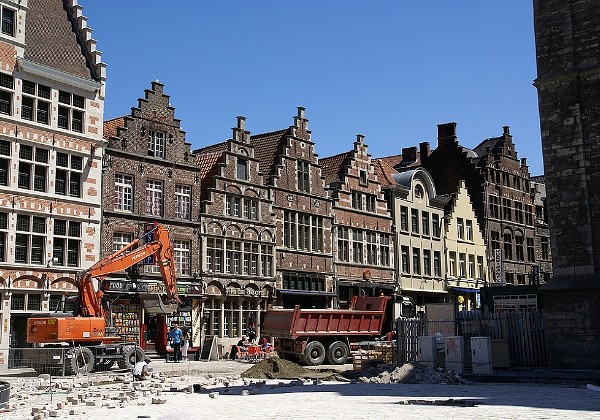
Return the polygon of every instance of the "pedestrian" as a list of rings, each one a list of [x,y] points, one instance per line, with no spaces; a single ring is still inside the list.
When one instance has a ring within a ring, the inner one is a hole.
[[[185,362],[189,361],[188,360],[188,350],[189,346],[190,336],[188,329],[184,327],[183,330],[183,343],[181,348],[182,356],[182,360]]]
[[[150,359],[147,357],[145,359],[141,361],[136,363],[133,369],[133,374],[134,380],[146,380],[147,378],[150,374],[148,370],[148,364],[150,363]]]
[[[183,339],[183,334],[177,323],[174,323],[172,329],[169,334],[169,337],[171,341],[174,354],[174,362],[181,362],[181,346]]]

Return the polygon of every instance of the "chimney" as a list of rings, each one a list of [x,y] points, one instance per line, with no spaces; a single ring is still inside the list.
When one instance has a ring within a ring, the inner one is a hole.
[[[423,162],[423,160],[429,157],[430,153],[430,146],[429,142],[421,142],[420,144],[419,142],[420,154],[421,162]]]
[[[456,127],[457,124],[454,122],[449,123],[441,124],[438,125],[438,146],[442,146],[448,144],[454,143],[457,144]]]
[[[238,129],[245,130],[246,126],[245,121],[246,123],[246,117],[242,116],[237,116],[237,127]]]
[[[508,126],[503,126],[503,134],[506,136],[510,136],[510,127]]]
[[[415,162],[417,159],[417,147],[409,147],[407,148],[403,148],[402,151],[402,162]]]
[[[521,167],[527,167],[527,158],[521,158]]]
[[[241,142],[247,142],[249,139],[249,133],[245,130],[246,126],[246,117],[242,116],[237,116],[237,127],[233,128],[233,140]]]

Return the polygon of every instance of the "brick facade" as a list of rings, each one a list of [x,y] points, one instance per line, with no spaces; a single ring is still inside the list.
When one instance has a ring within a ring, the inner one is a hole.
[[[319,160],[325,178],[325,182],[333,200],[332,206],[334,219],[334,229],[333,242],[335,278],[337,282],[337,291],[341,307],[350,303],[353,296],[366,293],[376,295],[380,293],[391,294],[397,291],[397,280],[395,276],[395,269],[393,220],[385,199],[363,136],[358,134],[352,151]]]

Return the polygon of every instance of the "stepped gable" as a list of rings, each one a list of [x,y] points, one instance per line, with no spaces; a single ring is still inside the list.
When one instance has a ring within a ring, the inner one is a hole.
[[[325,185],[328,186],[336,182],[342,181],[346,173],[346,167],[351,164],[349,161],[352,156],[352,152],[348,151],[340,154],[329,157],[319,159],[319,163],[321,167],[323,177],[325,181]]]
[[[104,79],[104,70],[105,64],[101,62],[101,53],[96,50],[96,41],[91,38],[91,28],[87,28],[87,18],[82,15],[82,7],[78,5],[76,0],[30,0],[28,6],[26,31],[25,35],[26,43],[24,54],[24,59],[87,79],[99,81]]]
[[[378,180],[382,186],[392,186],[396,184],[396,182],[393,175],[398,173],[386,158],[379,158],[373,160],[374,170]]]
[[[254,147],[255,152],[255,156],[259,161],[265,184],[268,184],[269,179],[272,175],[276,175],[276,168],[277,156],[281,153],[282,141],[286,135],[290,135],[290,129],[282,130],[251,136],[251,143]]]

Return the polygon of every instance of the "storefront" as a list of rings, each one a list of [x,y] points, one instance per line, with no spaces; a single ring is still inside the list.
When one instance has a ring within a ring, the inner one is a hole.
[[[164,306],[159,297],[164,294],[164,284],[157,282],[133,282],[123,279],[112,279],[103,281],[103,289],[109,309],[107,313],[107,326],[114,327],[116,334],[127,341],[135,342],[147,351],[156,351],[163,354],[166,350],[168,329],[174,322],[187,329],[191,337],[190,347],[197,347],[201,344],[203,291],[201,284],[181,284],[177,286],[179,296],[182,302],[173,313]]]

